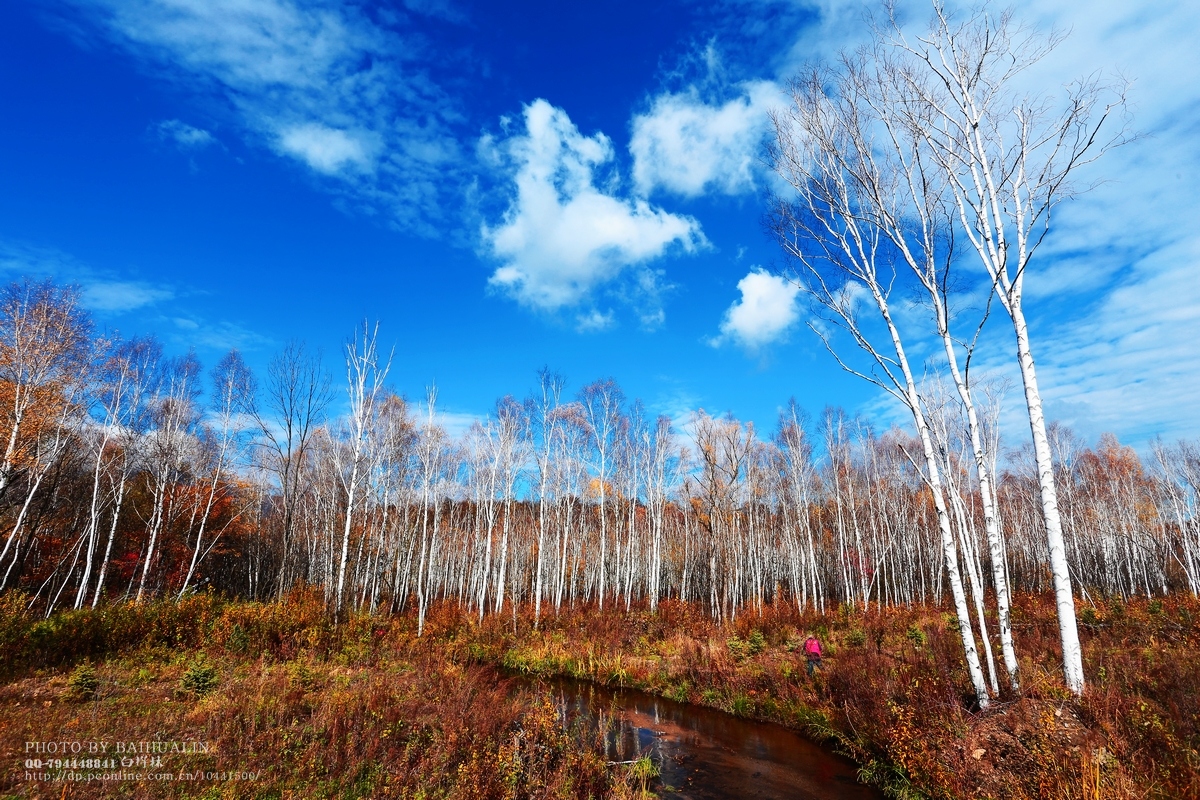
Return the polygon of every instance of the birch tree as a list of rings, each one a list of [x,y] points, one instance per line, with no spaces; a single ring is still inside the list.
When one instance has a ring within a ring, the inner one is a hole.
[[[611,490],[610,485],[622,414],[624,394],[612,378],[590,383],[581,390],[578,398],[589,433],[594,461],[596,490],[599,501],[598,512],[599,532],[598,594],[599,607],[603,609],[606,592],[608,530],[607,519],[607,503]]]
[[[143,437],[150,425],[149,401],[157,381],[161,357],[161,345],[153,338],[143,337],[116,344],[101,370],[98,403],[101,430],[96,443],[96,457],[93,470],[93,485],[88,525],[90,531],[98,531],[104,506],[100,495],[105,488],[110,518],[106,542],[91,603],[95,609],[103,594],[114,543],[130,479],[139,463]],[[81,581],[81,586],[87,588],[87,579]]]
[[[391,354],[382,362],[378,351],[378,323],[373,330],[365,320],[361,330],[346,346],[347,388],[350,409],[347,421],[349,437],[348,455],[351,462],[338,472],[342,478],[346,494],[346,508],[342,536],[334,610],[335,616],[341,612],[353,517],[363,464],[363,458],[367,450],[367,439],[372,430],[372,417],[375,412],[376,404],[391,364]]]
[[[152,399],[150,413],[154,424],[146,440],[146,461],[151,487],[152,506],[147,525],[147,540],[142,568],[134,603],[140,603],[144,597],[149,577],[157,556],[160,539],[177,510],[173,489],[179,481],[193,441],[194,427],[200,419],[197,401],[199,394],[200,365],[193,353],[186,356],[169,360],[157,393]]]
[[[418,434],[415,451],[418,478],[420,482],[420,507],[421,511],[419,557],[417,571],[418,635],[423,634],[423,626],[432,590],[432,561],[438,545],[439,526],[437,484],[443,468],[447,445],[447,437],[444,429],[436,423],[436,408],[437,390],[435,385],[427,388],[425,422]]]
[[[951,327],[957,317],[951,267],[955,262],[954,204],[950,199],[950,183],[936,154],[929,150],[927,135],[934,114],[924,100],[926,92],[917,89],[921,76],[913,74],[881,37],[857,53],[844,55],[836,72],[814,70],[792,85],[795,105],[824,91],[837,97],[830,104],[836,110],[845,150],[858,156],[846,162],[852,170],[858,211],[870,225],[878,230],[896,260],[906,267],[916,284],[942,348],[946,371],[954,386],[963,411],[983,515],[983,526],[990,551],[1003,655],[1012,689],[1019,688],[1018,667],[1011,633],[1009,592],[1002,566],[1004,557],[996,520],[993,473],[972,389],[971,363],[991,306],[990,291],[975,299],[983,310],[965,325],[967,336],[956,336]]]
[[[242,439],[247,416],[255,390],[252,374],[237,350],[231,350],[217,365],[212,376],[213,394],[211,411],[215,419],[209,436],[212,454],[210,473],[199,523],[187,570],[178,595],[180,599],[186,594],[197,567],[206,552],[204,537],[214,505],[222,493],[222,483],[227,477],[227,472],[244,443]]]
[[[1200,596],[1200,448],[1195,444],[1180,441],[1175,447],[1167,447],[1160,441],[1154,442],[1153,451],[1160,478],[1160,514],[1175,524],[1176,542],[1172,550],[1172,557],[1184,571],[1189,589],[1194,596]]]
[[[79,290],[74,287],[58,287],[50,281],[34,282],[27,279],[9,284],[0,294],[0,380],[5,390],[3,416],[5,425],[3,451],[0,457],[0,498],[11,481],[23,426],[27,413],[45,391],[78,383],[90,360],[91,322],[80,305]]]
[[[934,0],[934,19],[926,35],[907,39],[892,13],[889,44],[898,55],[907,93],[921,110],[920,131],[947,184],[960,224],[1012,325],[1037,466],[1043,518],[1060,626],[1065,682],[1076,694],[1083,692],[1084,678],[1071,583],[1041,395],[1023,306],[1024,282],[1035,253],[1048,234],[1053,208],[1082,190],[1076,178],[1080,169],[1128,138],[1120,119],[1126,106],[1122,87],[1106,85],[1097,74],[1068,85],[1063,100],[1026,93],[1022,83],[1027,73],[1063,40],[1063,33],[1040,34],[1017,23],[1010,11],[997,14],[985,7],[960,22],[940,0]]]
[[[526,413],[531,422],[530,448],[534,458],[538,505],[538,520],[534,588],[534,610],[535,628],[540,621],[545,567],[545,546],[551,506],[554,499],[552,494],[556,485],[554,478],[554,457],[560,445],[559,438],[561,396],[565,382],[561,375],[544,368],[538,372],[538,387],[534,395],[526,401]]]
[[[311,355],[302,343],[295,341],[289,343],[268,365],[265,403],[267,416],[257,403],[250,409],[260,432],[259,449],[264,467],[276,477],[279,485],[282,523],[281,555],[276,588],[278,597],[283,595],[288,564],[287,552],[293,541],[305,458],[331,397],[330,378],[321,365],[319,355]]]
[[[771,225],[780,245],[803,271],[803,285],[825,316],[809,324],[844,369],[874,383],[908,408],[922,446],[925,474],[936,508],[944,558],[960,628],[969,673],[981,708],[989,702],[963,587],[936,454],[916,380],[893,307],[892,294],[896,279],[898,256],[878,218],[872,215],[874,187],[871,178],[877,153],[872,141],[859,135],[862,108],[852,83],[841,82],[829,71],[818,69],[793,84],[790,108],[773,114],[775,140],[770,152],[773,169],[795,192],[795,199],[777,199]],[[831,327],[842,329],[871,360],[870,372],[856,369],[838,354],[831,341]],[[859,312],[864,307],[873,308],[875,324],[866,322]]]

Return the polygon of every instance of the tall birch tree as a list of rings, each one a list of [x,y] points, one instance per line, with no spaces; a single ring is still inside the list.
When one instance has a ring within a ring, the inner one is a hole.
[[[911,40],[902,31],[891,8],[891,28],[877,37],[887,36],[906,96],[920,115],[919,130],[946,183],[962,230],[990,279],[998,300],[1011,321],[1036,461],[1043,520],[1056,599],[1067,686],[1077,694],[1083,691],[1084,675],[1051,451],[1023,300],[1024,283],[1033,256],[1050,231],[1051,213],[1059,203],[1079,193],[1078,170],[1128,138],[1121,120],[1125,107],[1124,91],[1094,75],[1068,85],[1063,100],[1026,92],[1026,75],[1064,39],[1058,31],[1045,35],[1018,24],[1010,11],[999,13],[985,7],[959,21],[941,0],[934,0],[934,18],[926,34]]]
[[[339,471],[346,493],[346,507],[342,535],[334,609],[335,617],[341,612],[354,511],[363,471],[363,460],[368,448],[367,440],[373,429],[372,419],[376,409],[376,403],[391,365],[391,354],[382,362],[378,349],[378,324],[372,329],[365,320],[362,327],[346,345],[347,389],[349,404],[349,413],[347,421],[349,440],[346,452],[350,462]]]
[[[809,324],[844,369],[870,381],[901,402],[911,414],[923,450],[924,476],[934,500],[945,563],[971,680],[981,708],[989,702],[958,562],[937,455],[910,360],[893,306],[892,294],[897,278],[897,255],[878,219],[872,216],[873,188],[869,177],[877,154],[872,141],[858,136],[861,108],[850,87],[838,82],[835,73],[817,69],[810,78],[795,81],[789,109],[773,114],[775,141],[770,153],[773,170],[795,190],[795,199],[778,198],[770,223],[781,247],[801,268],[804,286],[825,316]],[[841,328],[873,362],[868,373],[855,368],[839,355],[831,340],[831,328]],[[861,309],[873,308],[873,322],[862,319]]]

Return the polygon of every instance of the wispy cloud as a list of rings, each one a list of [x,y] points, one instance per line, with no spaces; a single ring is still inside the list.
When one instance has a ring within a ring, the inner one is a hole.
[[[65,276],[68,282],[79,283],[82,276],[90,275],[90,270],[68,254],[54,248],[42,247],[20,242],[8,241],[0,241],[0,271],[4,272],[9,279],[24,277],[39,278]]]
[[[73,284],[80,287],[83,305],[103,324],[131,325],[136,328],[147,323],[170,344],[182,348],[195,347],[221,351],[235,348],[245,351],[261,350],[275,344],[270,338],[241,324],[227,320],[214,320],[197,313],[194,308],[195,291],[170,283],[157,283],[117,276],[108,271],[95,268],[60,250],[20,243],[0,241],[0,275],[5,280],[15,280],[28,277],[36,280],[51,279],[60,284]]]
[[[602,314],[598,309],[593,309],[587,313],[579,315],[576,319],[576,327],[577,331],[586,333],[591,332],[598,332],[606,329],[612,327],[615,321],[613,313],[610,311]]]
[[[237,323],[225,320],[214,321],[190,316],[173,318],[176,330],[167,337],[185,347],[205,348],[217,351],[236,349],[243,352],[263,351],[277,344],[271,338]]]
[[[435,411],[434,420],[436,424],[443,428],[452,439],[459,440],[477,423],[483,424],[487,419],[487,415],[476,414],[471,412],[455,411],[442,408]],[[416,413],[422,424],[425,420],[423,408],[417,408]]]
[[[1091,436],[1110,430],[1143,445],[1158,434],[1168,439],[1196,436],[1200,402],[1200,351],[1194,346],[1200,335],[1200,240],[1190,236],[1138,260],[1090,309],[1086,317],[1058,326],[1042,323],[1049,334],[1036,341],[1049,413]]]
[[[328,175],[336,175],[349,165],[368,170],[374,166],[374,152],[379,147],[371,146],[373,137],[368,134],[356,134],[314,123],[307,123],[286,128],[281,131],[278,145],[285,152],[302,160],[315,171]]]
[[[58,282],[74,284],[80,287],[84,305],[95,312],[114,315],[148,307],[174,298],[177,292],[174,286],[114,277],[96,270],[72,256],[57,249],[16,242],[0,241],[0,270],[9,280],[23,278],[44,279],[51,278]]]
[[[1200,191],[1190,178],[1200,161],[1200,65],[1194,57],[1194,32],[1200,29],[1200,7],[1181,2],[1142,6],[1105,2],[1085,7],[1057,0],[1029,8],[1029,19],[1043,28],[1056,27],[1070,34],[1028,80],[1039,91],[1097,71],[1129,79],[1134,128],[1146,136],[1110,153],[1084,173],[1083,180],[1106,182],[1060,208],[1051,237],[1027,281],[1035,350],[1049,415],[1069,422],[1090,437],[1109,430],[1142,447],[1157,434],[1167,438],[1200,436],[1200,358],[1193,344],[1200,339],[1200,233],[1191,222],[1200,218]]]
[[[91,280],[84,285],[83,300],[85,305],[95,311],[114,313],[122,313],[149,306],[174,297],[174,291],[169,288],[153,286],[142,282]]]
[[[430,220],[440,218],[443,194],[459,190],[453,176],[459,165],[459,149],[451,127],[457,116],[453,103],[413,56],[422,49],[412,32],[402,29],[399,14],[384,12],[370,15],[357,5],[297,0],[73,0],[100,32],[166,77],[220,98],[251,141],[305,165],[329,181],[328,188],[351,195],[356,202],[382,208],[401,224],[432,234]],[[445,3],[419,3],[424,12],[445,17],[454,10]]]
[[[510,175],[516,190],[506,214],[496,226],[483,226],[482,238],[489,255],[502,263],[491,276],[490,283],[531,308],[549,311],[586,304],[594,299],[594,293],[631,270],[639,272],[639,280],[654,283],[654,274],[644,267],[674,247],[690,253],[705,244],[698,222],[689,217],[666,213],[641,199],[622,197],[614,180],[605,181],[602,171],[614,156],[610,140],[601,133],[583,136],[564,111],[538,99],[524,110],[524,131],[499,142],[486,139],[482,145]]]
[[[197,150],[205,148],[215,143],[216,139],[209,131],[192,126],[176,119],[162,121],[154,126],[154,130],[160,139],[170,142],[182,150]]]

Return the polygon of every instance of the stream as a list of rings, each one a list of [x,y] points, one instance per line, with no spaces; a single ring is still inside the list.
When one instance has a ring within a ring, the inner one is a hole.
[[[878,791],[857,782],[855,763],[831,752],[780,725],[743,719],[714,709],[672,701],[634,690],[615,690],[568,679],[540,680],[519,679],[520,683],[540,693],[549,691],[565,720],[581,726],[585,735],[603,732],[607,759],[617,762],[630,761],[648,754],[661,773],[656,789],[662,797],[683,800],[727,800],[746,798],[758,800],[875,800],[884,796]]]

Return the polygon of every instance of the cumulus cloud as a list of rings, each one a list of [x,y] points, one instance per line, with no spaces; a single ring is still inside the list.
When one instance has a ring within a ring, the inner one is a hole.
[[[634,159],[633,176],[636,187],[645,196],[659,188],[691,198],[712,191],[731,195],[754,191],[757,187],[755,177],[768,120],[767,111],[780,95],[778,87],[770,81],[757,81],[742,85],[738,96],[721,104],[706,102],[695,85],[680,93],[664,93],[654,98],[649,111],[633,118],[630,151]]]
[[[183,150],[200,150],[212,144],[216,141],[209,131],[192,126],[176,119],[161,121],[154,128],[161,139],[171,142]]]
[[[223,99],[248,139],[300,163],[333,182],[326,186],[371,206],[382,206],[402,222],[431,233],[429,221],[440,216],[444,192],[454,190],[459,151],[452,124],[459,116],[454,104],[421,65],[412,62],[410,53],[420,50],[411,32],[381,23],[390,15],[369,16],[358,5],[287,0],[72,0],[101,33],[169,79]],[[166,130],[179,142],[200,145],[204,131],[172,122]],[[430,13],[448,13],[445,3],[432,3]]]
[[[799,287],[783,278],[760,268],[753,270],[736,284],[742,296],[728,308],[720,325],[720,336],[710,341],[715,347],[729,340],[751,349],[756,349],[782,338],[800,317],[797,302]]]
[[[501,262],[490,278],[491,285],[511,295],[524,305],[547,311],[584,304],[598,288],[619,278],[627,269],[641,270],[640,280],[650,274],[644,266],[674,247],[690,252],[706,243],[698,223],[690,217],[670,214],[639,199],[622,198],[610,184],[597,185],[598,171],[614,158],[610,140],[600,132],[591,137],[581,134],[566,113],[541,99],[524,108],[525,131],[499,143],[485,142],[511,171],[516,193],[500,224],[482,228],[482,239],[490,255]],[[601,318],[585,315],[580,321]]]

